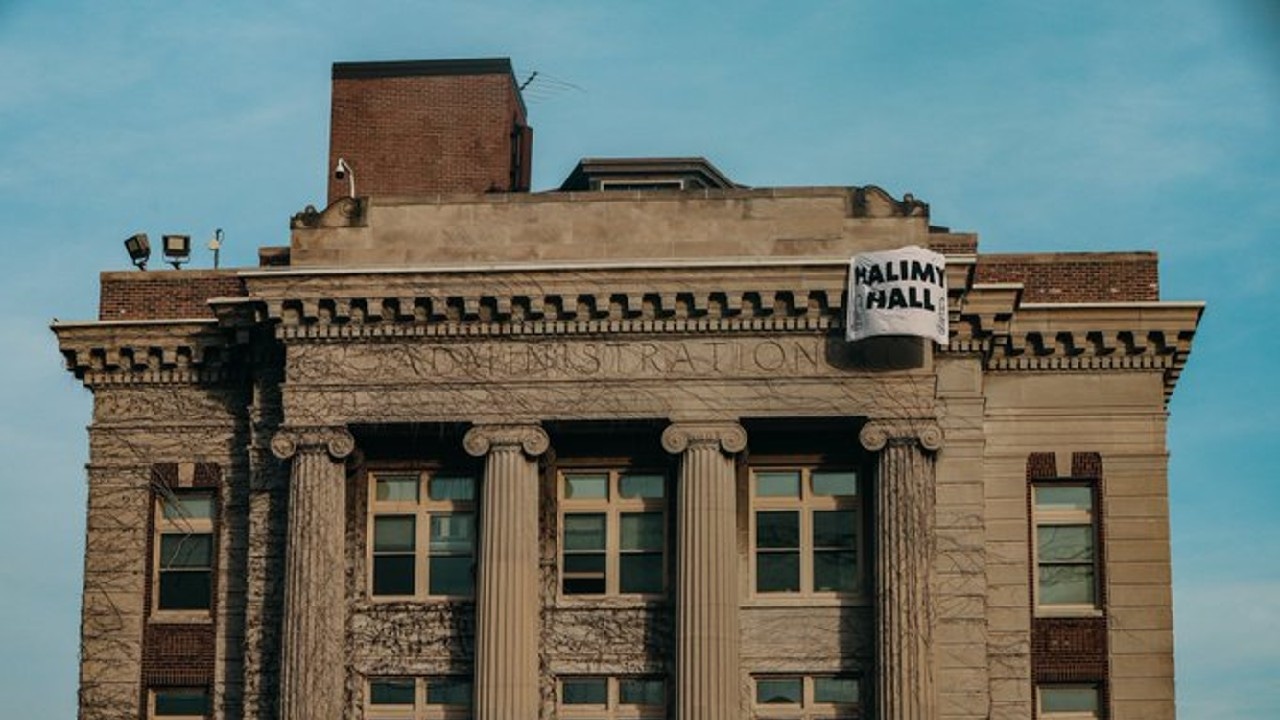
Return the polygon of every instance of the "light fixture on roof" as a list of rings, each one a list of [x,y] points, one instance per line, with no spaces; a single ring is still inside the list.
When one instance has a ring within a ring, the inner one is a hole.
[[[338,180],[346,179],[348,183],[349,196],[352,200],[356,198],[354,175],[349,165],[341,156],[337,161],[334,170],[334,178]]]
[[[125,240],[124,243],[126,249],[129,254],[131,262],[139,269],[145,271],[151,252],[148,237],[146,233],[137,233]]]
[[[191,242],[190,235],[180,234],[165,234],[163,238],[163,251],[166,261],[171,263],[175,269],[180,269],[181,264],[189,261]]]
[[[214,269],[218,269],[220,252],[223,240],[223,230],[217,227],[213,236],[208,243],[208,249],[213,252],[213,261]]]

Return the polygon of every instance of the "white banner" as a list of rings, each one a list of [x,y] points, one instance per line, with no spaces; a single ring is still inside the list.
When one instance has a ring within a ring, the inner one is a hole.
[[[943,345],[948,342],[948,320],[945,269],[945,256],[916,246],[910,246],[896,250],[865,253],[853,256],[850,269],[846,332],[847,340],[854,341],[882,335],[909,335],[928,338]]]

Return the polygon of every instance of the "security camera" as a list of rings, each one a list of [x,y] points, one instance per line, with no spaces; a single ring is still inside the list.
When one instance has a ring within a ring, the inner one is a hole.
[[[346,179],[345,178],[350,169],[344,158],[339,158],[334,169],[334,178],[338,180]]]

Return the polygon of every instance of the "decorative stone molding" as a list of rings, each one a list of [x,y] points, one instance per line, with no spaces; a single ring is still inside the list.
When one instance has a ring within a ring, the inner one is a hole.
[[[859,441],[865,449],[871,452],[879,452],[889,445],[916,444],[926,450],[935,452],[942,447],[944,439],[941,428],[934,419],[876,419],[866,423],[859,434]]]
[[[747,435],[745,430],[739,423],[723,421],[721,422],[708,422],[676,423],[667,427],[662,434],[661,441],[663,447],[668,453],[677,454],[685,452],[690,446],[710,444],[723,451],[732,454],[740,452],[747,447]]]
[[[67,369],[88,386],[132,384],[160,384],[217,382],[229,377],[227,361],[228,339],[215,320],[178,320],[174,321],[111,321],[80,323],[54,323],[51,328],[57,336]]]
[[[505,446],[518,446],[531,458],[536,457],[546,452],[550,445],[549,435],[539,426],[534,424],[493,424],[491,425],[477,425],[468,430],[463,439],[463,445],[466,452],[475,457],[481,457],[487,454],[491,448]]]
[[[344,427],[288,427],[280,429],[272,438],[270,445],[273,454],[280,460],[287,460],[295,456],[298,452],[308,450],[324,450],[335,461],[344,459],[355,450],[355,441],[350,432]]]

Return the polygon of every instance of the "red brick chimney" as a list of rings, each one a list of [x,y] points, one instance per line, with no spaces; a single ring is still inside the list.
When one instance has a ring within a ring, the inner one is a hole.
[[[357,196],[390,195],[413,196],[459,192],[527,192],[530,186],[532,131],[526,120],[526,111],[509,59],[486,59],[334,63],[333,74],[328,199],[330,203],[349,194],[348,180],[335,178],[334,169],[340,157],[350,167]]]

